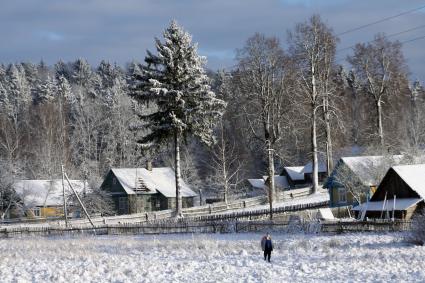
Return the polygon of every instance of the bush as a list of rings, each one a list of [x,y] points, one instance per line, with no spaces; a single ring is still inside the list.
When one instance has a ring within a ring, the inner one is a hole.
[[[425,243],[425,213],[422,209],[422,211],[418,213],[413,217],[410,235],[409,241],[413,243],[419,245],[424,245]]]

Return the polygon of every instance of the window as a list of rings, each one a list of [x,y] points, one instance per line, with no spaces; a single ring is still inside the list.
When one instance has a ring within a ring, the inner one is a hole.
[[[33,213],[35,217],[40,217],[41,215],[41,209],[39,207],[35,207],[34,209],[33,207]]]
[[[155,207],[158,209],[160,209],[161,205],[161,203],[159,199],[157,199],[155,203]]]
[[[119,210],[122,211],[127,212],[128,206],[127,197],[119,197]]]
[[[340,188],[338,189],[339,203],[347,203],[347,192],[345,188]]]
[[[116,177],[113,177],[112,180],[113,185],[116,185],[117,183],[117,181]]]

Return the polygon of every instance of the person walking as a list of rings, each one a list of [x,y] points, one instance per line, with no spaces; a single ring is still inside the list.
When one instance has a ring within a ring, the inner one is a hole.
[[[273,245],[270,234],[268,233],[262,238],[261,242],[261,246],[264,253],[264,260],[268,260],[270,263],[271,253],[273,250]]]

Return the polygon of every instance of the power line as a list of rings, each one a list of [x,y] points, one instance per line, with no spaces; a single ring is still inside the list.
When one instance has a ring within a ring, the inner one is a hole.
[[[402,16],[425,8],[425,5],[418,7],[401,13],[391,16],[375,21],[358,27],[347,30],[336,35],[339,36],[344,35],[361,29],[374,25]]]
[[[399,42],[402,44],[413,42],[418,40],[425,39],[425,35],[421,36],[414,38]],[[346,59],[342,57],[335,59],[335,62],[341,62],[339,61]]]
[[[418,29],[423,28],[425,27],[425,25],[420,25],[406,30],[391,34],[385,37],[389,38],[413,31]],[[355,45],[350,45],[352,46],[342,48],[335,51],[338,52],[343,51],[355,47]],[[374,40],[371,40],[364,43],[372,42]]]
[[[403,43],[401,44],[408,43],[418,40],[423,39],[425,38],[425,34],[424,36],[417,37],[409,40],[404,41],[400,42]]]

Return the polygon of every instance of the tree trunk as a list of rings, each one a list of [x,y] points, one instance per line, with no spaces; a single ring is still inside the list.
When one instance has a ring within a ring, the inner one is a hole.
[[[229,188],[227,166],[228,166],[226,160],[226,145],[224,139],[224,129],[222,119],[221,122],[221,152],[222,168],[224,191],[224,200],[226,204],[227,207],[228,203],[228,198]]]
[[[311,80],[312,86],[312,126],[311,131],[312,131],[311,135],[312,149],[313,154],[312,171],[312,177],[313,193],[317,193],[319,185],[318,184],[318,159],[317,136],[317,116],[316,112],[317,100],[317,90],[316,86],[315,67],[314,60],[315,59],[311,58],[311,72],[312,76]]]
[[[377,122],[378,131],[379,141],[382,149],[384,149],[384,138],[382,120],[382,106],[381,99],[378,99],[377,104],[377,113],[378,117]]]
[[[268,152],[268,193],[270,209],[270,219],[274,218],[273,217],[273,204],[274,198],[276,195],[275,189],[274,174],[274,165],[273,150],[271,147],[271,142],[269,141],[267,142],[268,146],[267,150]]]
[[[182,215],[182,205],[181,190],[181,186],[180,159],[180,155],[179,138],[179,134],[177,130],[175,132],[175,166],[176,170],[175,171],[176,191],[176,205],[175,216],[177,217],[181,217]]]
[[[311,131],[312,129],[312,149],[313,153],[312,172],[312,177],[313,193],[317,193],[318,191],[319,186],[318,181],[318,158],[317,137],[317,127],[316,118],[317,120],[316,113],[316,112],[313,108],[312,117],[312,126]]]
[[[416,150],[419,146],[418,131],[419,119],[417,103],[417,99],[415,95],[413,93],[411,96],[411,121],[410,130],[411,142],[411,146]]]
[[[329,176],[331,171],[333,167],[333,163],[332,144],[331,130],[330,123],[329,102],[327,96],[324,100],[324,106],[323,104],[324,112],[324,118],[326,126],[326,152],[327,172],[327,176]]]

